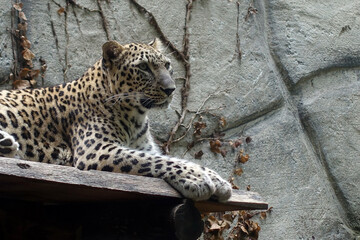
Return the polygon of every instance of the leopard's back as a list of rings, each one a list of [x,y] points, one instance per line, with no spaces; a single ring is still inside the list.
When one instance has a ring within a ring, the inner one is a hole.
[[[0,156],[15,157],[27,160],[68,165],[72,165],[72,157],[69,138],[66,132],[67,128],[66,123],[62,117],[62,112],[65,107],[61,104],[57,103],[62,86],[57,87],[38,89],[10,90],[4,90],[0,92],[0,143],[1,147],[0,152]],[[6,144],[1,145],[1,141]]]

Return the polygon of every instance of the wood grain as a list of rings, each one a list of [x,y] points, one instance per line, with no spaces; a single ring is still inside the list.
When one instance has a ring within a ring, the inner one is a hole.
[[[111,202],[136,200],[141,201],[145,200],[150,201],[164,200],[181,201],[182,196],[162,179],[153,178],[116,173],[96,171],[81,171],[76,168],[21,160],[17,159],[0,157],[0,198],[13,198],[21,200],[25,200],[60,203],[65,202],[102,202],[107,201]],[[208,212],[225,211],[249,209],[268,209],[268,204],[262,200],[258,194],[253,192],[233,190],[233,196],[225,203],[220,203],[212,201],[203,201],[194,203],[200,212]]]

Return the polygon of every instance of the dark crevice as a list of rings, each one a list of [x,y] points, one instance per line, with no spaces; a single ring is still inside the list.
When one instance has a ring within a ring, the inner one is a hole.
[[[281,61],[278,55],[276,54],[271,45],[271,37],[268,36],[271,35],[271,30],[269,25],[265,23],[264,25],[265,25],[264,29],[266,29],[267,39],[268,45],[269,43],[268,50],[269,48],[271,58],[275,64],[276,67],[278,72],[281,76],[284,84],[289,92],[291,92],[291,91],[294,86],[294,85],[291,80],[291,78],[286,68]],[[262,6],[264,14],[264,21],[268,21],[269,23],[269,18],[270,18],[266,13],[270,12],[264,10],[269,9],[268,2],[264,0],[264,6]]]
[[[82,36],[83,34],[80,26],[80,22],[77,16],[74,5],[72,8],[72,11],[75,18],[78,28],[79,31]]]
[[[247,124],[253,121],[263,117],[267,115],[271,115],[275,112],[284,107],[284,99],[282,98],[278,98],[277,100],[273,102],[265,108],[259,111],[253,113],[245,117],[243,117],[237,121],[222,130],[223,131],[228,131],[235,128],[239,127],[239,126]]]
[[[99,8],[99,13],[101,17],[102,21],[102,25],[105,32],[106,37],[108,41],[111,39],[110,36],[110,32],[108,28],[108,22],[104,14],[101,4],[100,0],[97,0],[98,10]]]
[[[269,24],[264,22],[265,29],[267,30],[268,47],[270,55],[276,68],[275,70],[279,73],[283,87],[285,91],[284,94],[285,101],[292,107],[294,113],[299,120],[299,123],[304,130],[303,132],[308,143],[313,150],[317,159],[321,164],[325,174],[328,180],[333,191],[333,195],[335,195],[340,208],[338,208],[339,213],[342,214],[342,219],[346,226],[353,231],[360,231],[350,223],[354,220],[354,216],[350,216],[348,206],[346,203],[347,202],[343,194],[334,177],[331,173],[328,165],[324,155],[321,149],[320,142],[317,138],[315,131],[304,118],[303,114],[296,104],[296,102],[292,94],[294,93],[298,84],[312,78],[313,77],[321,74],[325,71],[329,71],[329,68],[324,69],[320,69],[302,78],[295,85],[293,82],[287,70],[281,61],[279,57],[274,51],[271,45],[271,30]],[[269,9],[268,2],[264,1],[263,6],[261,6],[264,10],[264,21],[269,21],[269,17],[266,13],[270,12],[264,9]],[[337,67],[340,66],[336,63]],[[352,62],[357,62],[355,61],[349,61]],[[335,66],[331,67],[334,68]]]
[[[318,69],[315,71],[311,72],[300,78],[300,79],[292,89],[291,87],[291,92],[294,93],[298,88],[298,86],[300,86],[304,83],[313,79],[318,76],[323,75],[327,73],[342,70],[348,70],[360,67],[360,57],[354,57],[352,58],[344,58],[339,60],[338,62],[339,62],[325,68]]]
[[[351,229],[355,231],[360,232],[360,228],[353,224],[354,222],[358,222],[353,214],[351,214],[352,210],[347,201],[341,188],[337,182],[335,176],[331,173],[330,167],[322,150],[321,143],[317,138],[316,131],[312,126],[305,113],[300,112],[300,119],[304,127],[306,133],[315,151],[317,156],[325,170],[327,176],[333,189],[334,189],[335,195],[342,209],[343,210],[339,211],[345,220],[347,224]]]

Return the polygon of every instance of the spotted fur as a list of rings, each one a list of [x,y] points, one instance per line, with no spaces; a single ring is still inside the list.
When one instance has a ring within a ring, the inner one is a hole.
[[[161,155],[150,134],[147,112],[151,109],[167,107],[171,100],[175,85],[172,79],[172,69],[169,59],[158,50],[161,46],[159,41],[155,40],[149,45],[132,43],[123,46],[113,40],[103,44],[103,57],[81,77],[78,80],[61,85],[46,88],[4,91],[0,91],[0,156],[17,157],[33,161],[73,166],[81,170],[98,170],[116,172],[162,178],[186,197],[196,200],[203,200],[212,197],[225,202],[231,195],[231,186],[215,172],[188,161]]]

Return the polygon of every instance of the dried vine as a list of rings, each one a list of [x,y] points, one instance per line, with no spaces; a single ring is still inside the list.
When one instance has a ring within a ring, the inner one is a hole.
[[[189,59],[190,58],[189,51],[189,37],[188,24],[190,20],[191,15],[191,11],[193,4],[194,0],[188,0],[186,5],[185,24],[184,28],[183,49],[182,51],[176,48],[174,44],[169,41],[169,40],[162,31],[153,14],[146,9],[142,6],[135,0],[130,0],[131,3],[146,17],[149,22],[155,29],[158,33],[162,41],[169,47],[171,51],[175,52],[175,55],[183,64],[185,71],[184,83],[181,92],[181,111],[180,116],[178,121],[175,125],[170,132],[168,140],[163,144],[163,149],[166,154],[169,154],[170,149],[170,145],[174,142],[174,137],[180,127],[184,121],[186,115],[188,111],[187,109],[187,105],[190,87],[190,81],[191,75]]]
[[[11,73],[9,79],[13,81],[12,84],[14,89],[21,89],[34,87],[38,81],[35,80],[41,72],[42,79],[46,70],[46,65],[45,60],[41,59],[41,69],[34,69],[33,60],[35,57],[34,53],[30,50],[31,46],[31,42],[27,38],[26,36],[28,24],[26,15],[23,11],[23,2],[17,1],[13,4],[13,8],[11,10],[11,31],[10,29],[11,36],[13,59],[13,65]],[[17,21],[17,26],[15,22],[15,21]]]
[[[100,15],[102,19],[102,23],[106,36],[107,40],[110,40],[110,36],[108,26],[108,24],[102,9],[101,5],[100,0],[97,0],[97,4],[99,9],[90,9],[77,3],[73,0],[66,0],[66,4],[65,7],[62,6],[54,0],[51,1],[60,8],[56,11],[60,15],[64,14],[64,30],[66,39],[65,48],[65,53],[64,55],[65,63],[61,65],[63,65],[63,74],[64,82],[67,82],[67,74],[69,67],[68,55],[69,37],[68,29],[67,24],[69,8],[70,4],[73,8],[73,12],[79,27],[80,32],[81,32],[78,19],[74,10],[74,8],[78,8],[85,11],[90,12],[98,12]],[[48,3],[48,8],[50,17],[50,21],[52,32],[53,35],[55,39],[55,43],[57,51],[59,58],[59,62],[62,63],[62,60],[60,56],[59,45],[59,43],[55,29],[53,21],[51,19],[50,3]]]
[[[156,19],[152,13],[150,12],[136,1],[137,0],[130,0],[130,1],[138,10],[141,13],[146,17],[150,25],[152,25],[155,29],[159,35],[160,40],[167,46],[168,46],[171,51],[175,53],[175,57],[179,60],[183,62],[185,62],[187,61],[183,51],[181,51],[178,49],[176,47],[165,35],[158,24]]]
[[[186,6],[186,12],[184,32],[183,47],[183,52],[184,58],[183,62],[185,70],[185,77],[183,87],[181,90],[181,114],[179,119],[171,131],[167,142],[163,144],[163,148],[166,154],[168,154],[170,150],[170,146],[173,142],[173,139],[179,128],[183,122],[187,113],[187,105],[190,88],[190,78],[191,76],[189,58],[190,58],[189,53],[189,37],[188,24],[190,20],[190,16],[193,2],[192,0],[188,0],[188,2]]]
[[[66,39],[65,48],[64,59],[65,63],[64,64],[60,56],[60,52],[59,43],[54,25],[54,24],[51,18],[51,7],[49,2],[48,4],[48,8],[50,17],[50,21],[53,37],[54,35],[56,50],[57,48],[57,53],[59,57],[59,61],[62,65],[63,77],[64,83],[68,81],[67,74],[69,65],[68,60],[68,54],[69,36],[67,26],[68,11],[70,2],[66,0],[66,4],[65,8],[63,7],[58,3],[54,0],[51,1],[60,8],[56,12],[60,15],[64,14],[64,31]]]

